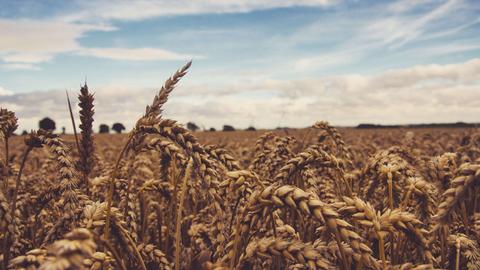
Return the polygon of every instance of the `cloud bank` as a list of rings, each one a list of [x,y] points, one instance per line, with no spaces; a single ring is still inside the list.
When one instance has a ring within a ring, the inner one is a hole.
[[[275,80],[267,79],[254,82],[239,82],[226,85],[195,84],[188,81],[188,74],[173,93],[165,108],[166,117],[182,122],[193,121],[202,126],[220,128],[224,123],[243,128],[252,125],[262,128],[273,128],[277,126],[306,127],[318,120],[327,120],[336,125],[354,125],[364,122],[388,124],[397,123],[445,122],[464,121],[477,122],[480,111],[480,59],[474,59],[466,62],[444,65],[422,65],[409,68],[392,70],[371,75],[355,75],[331,76],[320,79],[315,78],[296,80]],[[121,122],[129,128],[142,113],[145,106],[150,103],[159,86],[136,88],[124,87],[117,85],[105,85],[101,86],[89,85],[96,97],[96,110],[95,124]],[[20,129],[36,128],[39,119],[45,116],[49,116],[56,120],[58,127],[66,126],[69,131],[69,119],[64,90],[49,90],[35,93],[12,94],[0,96],[0,105],[16,112],[20,120]],[[0,86],[0,94],[5,92]]]

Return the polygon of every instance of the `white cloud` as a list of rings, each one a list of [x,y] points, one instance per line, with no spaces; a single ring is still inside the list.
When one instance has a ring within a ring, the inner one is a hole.
[[[158,48],[93,48],[83,47],[77,40],[88,32],[95,31],[112,31],[116,29],[102,23],[95,24],[75,23],[58,20],[30,20],[0,19],[0,60],[5,63],[0,65],[4,69],[29,69],[34,70],[39,68],[36,64],[51,61],[57,54],[68,53],[72,53],[94,57],[120,60],[143,61],[176,60],[183,60],[193,58],[202,58],[202,56],[194,56],[186,54],[182,54]]]
[[[3,96],[12,95],[12,92],[0,86],[0,96]]]
[[[82,48],[78,53],[82,55],[119,60],[145,61],[168,60],[185,60],[194,58],[198,59],[204,57],[200,56],[185,55],[165,50],[153,48]]]
[[[0,54],[0,59],[5,62],[10,63],[26,63],[33,64],[48,61],[56,54],[74,51],[81,47],[76,40],[89,31],[100,31],[112,30],[112,28],[98,25],[80,24],[75,24],[58,21],[23,20],[9,19],[0,19]]]
[[[465,62],[446,65],[425,65],[402,69],[392,70],[369,76],[352,74],[341,76],[332,76],[321,79],[283,80],[267,80],[252,82],[240,82],[222,85],[201,85],[189,82],[188,75],[173,93],[165,108],[165,116],[182,122],[194,121],[207,127],[214,126],[218,128],[225,124],[231,124],[238,127],[246,127],[252,124],[261,127],[291,126],[296,127],[307,126],[320,119],[327,120],[337,125],[355,125],[361,122],[368,122],[388,124],[399,123],[444,122],[464,121],[477,123],[480,112],[480,58]],[[136,88],[118,85],[90,86],[96,97],[96,115],[95,126],[104,123],[111,124],[119,120],[129,128],[143,112],[145,105],[150,103],[158,88],[153,86]],[[20,119],[21,129],[35,128],[39,119],[48,115],[57,121],[57,127],[70,126],[68,113],[63,90],[18,94],[0,97],[0,106],[15,110]]]
[[[365,87],[371,87],[375,89],[388,89],[412,87],[420,83],[431,82],[434,80],[441,80],[441,84],[454,84],[458,85],[476,83],[480,78],[480,59],[474,59],[463,63],[442,65],[435,64],[418,66],[410,68],[398,70],[393,70],[385,72],[381,75],[372,77],[371,82]]]
[[[15,52],[20,51],[30,53],[43,53],[65,51],[70,51],[78,48],[78,44],[74,41],[86,31],[95,29],[96,28],[56,21],[21,20],[7,19],[0,19],[0,34],[2,37],[0,44],[3,52]]]

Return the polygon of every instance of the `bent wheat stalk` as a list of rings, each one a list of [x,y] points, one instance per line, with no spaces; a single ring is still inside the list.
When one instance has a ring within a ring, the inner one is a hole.
[[[148,119],[152,120],[160,117],[162,112],[163,105],[167,102],[169,94],[173,91],[176,85],[183,76],[186,75],[187,71],[191,65],[192,62],[190,61],[175,73],[172,77],[168,79],[162,87],[159,92],[155,97],[151,105],[147,105],[145,113],[137,122],[136,126],[129,134],[127,141],[118,156],[113,170],[110,179],[109,187],[107,197],[107,218],[105,226],[105,239],[109,239],[108,238],[110,223],[110,211],[112,204],[114,189],[114,184],[117,174],[120,162],[128,148],[132,146],[130,144],[139,133],[138,125],[144,120]]]

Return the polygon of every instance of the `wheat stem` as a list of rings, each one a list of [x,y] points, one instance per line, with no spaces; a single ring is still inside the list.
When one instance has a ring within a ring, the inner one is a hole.
[[[455,243],[456,251],[456,255],[455,270],[459,270],[460,262],[460,254],[461,244],[460,239],[456,239],[456,245]]]
[[[10,171],[9,162],[9,138],[7,137],[4,138],[5,152],[5,163],[4,182],[4,190],[7,191],[8,189],[9,169]]]
[[[71,104],[68,93],[68,91],[64,91],[66,92],[68,107],[71,120],[74,133],[75,140],[77,148],[78,153],[81,157],[81,151],[76,128],[75,120],[74,118],[72,109]]]
[[[17,204],[18,188],[19,190],[21,176],[27,159],[28,155],[31,151],[34,148],[31,146],[27,146],[22,158],[20,169],[17,176],[13,193],[11,201],[10,212],[11,210],[10,216],[15,217],[15,215]],[[7,269],[9,261],[10,249],[9,245],[10,245],[11,236],[12,237],[14,237],[14,235],[10,235],[7,230],[5,234],[3,249],[4,258],[3,259],[4,265],[4,269]],[[16,223],[15,218],[12,218],[13,224],[10,225],[14,227],[13,228],[12,230],[13,232],[16,225]]]
[[[181,236],[181,228],[182,214],[185,198],[187,191],[187,183],[190,178],[193,165],[193,160],[191,157],[188,162],[187,166],[185,170],[180,191],[178,206],[176,213],[176,218],[175,241],[175,269],[178,270],[180,269],[180,262],[181,242],[180,244]]]
[[[129,144],[132,139],[132,134],[130,134],[127,141],[121,151],[117,158],[114,168],[110,177],[109,182],[107,197],[106,224],[105,222],[104,237],[105,241],[110,238],[109,237],[110,225],[112,200],[113,200],[114,187],[115,179],[116,179],[119,168],[120,162],[129,145]]]

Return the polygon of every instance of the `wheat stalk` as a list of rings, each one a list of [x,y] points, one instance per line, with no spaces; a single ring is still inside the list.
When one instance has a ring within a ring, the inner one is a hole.
[[[172,92],[176,85],[179,81],[186,73],[188,69],[191,65],[191,61],[184,66],[180,69],[170,78],[166,81],[162,87],[157,95],[155,96],[151,105],[147,105],[144,115],[138,120],[135,128],[129,133],[129,137],[127,141],[122,149],[119,154],[114,168],[112,172],[107,198],[107,221],[105,225],[105,239],[108,239],[109,230],[110,222],[110,211],[112,204],[113,195],[114,189],[114,183],[119,164],[123,156],[127,149],[131,148],[135,148],[135,146],[130,145],[131,142],[140,141],[135,139],[139,134],[139,126],[145,121],[150,122],[154,121],[161,116],[162,108],[168,99],[169,94]]]
[[[18,126],[17,122],[18,120],[14,113],[6,109],[0,108],[0,137],[4,140],[5,154],[5,159],[4,163],[5,169],[3,177],[4,185],[4,189],[6,190],[8,186],[8,179],[10,167],[9,164],[10,160],[9,149],[9,139],[14,133]]]
[[[435,226],[435,230],[438,230],[442,226],[447,224],[452,213],[466,198],[465,196],[468,190],[473,188],[476,185],[480,178],[480,169],[479,165],[473,164],[463,164],[459,169],[457,175],[451,182],[450,188],[446,190],[442,196],[442,200],[434,217],[435,221],[437,222]]]

